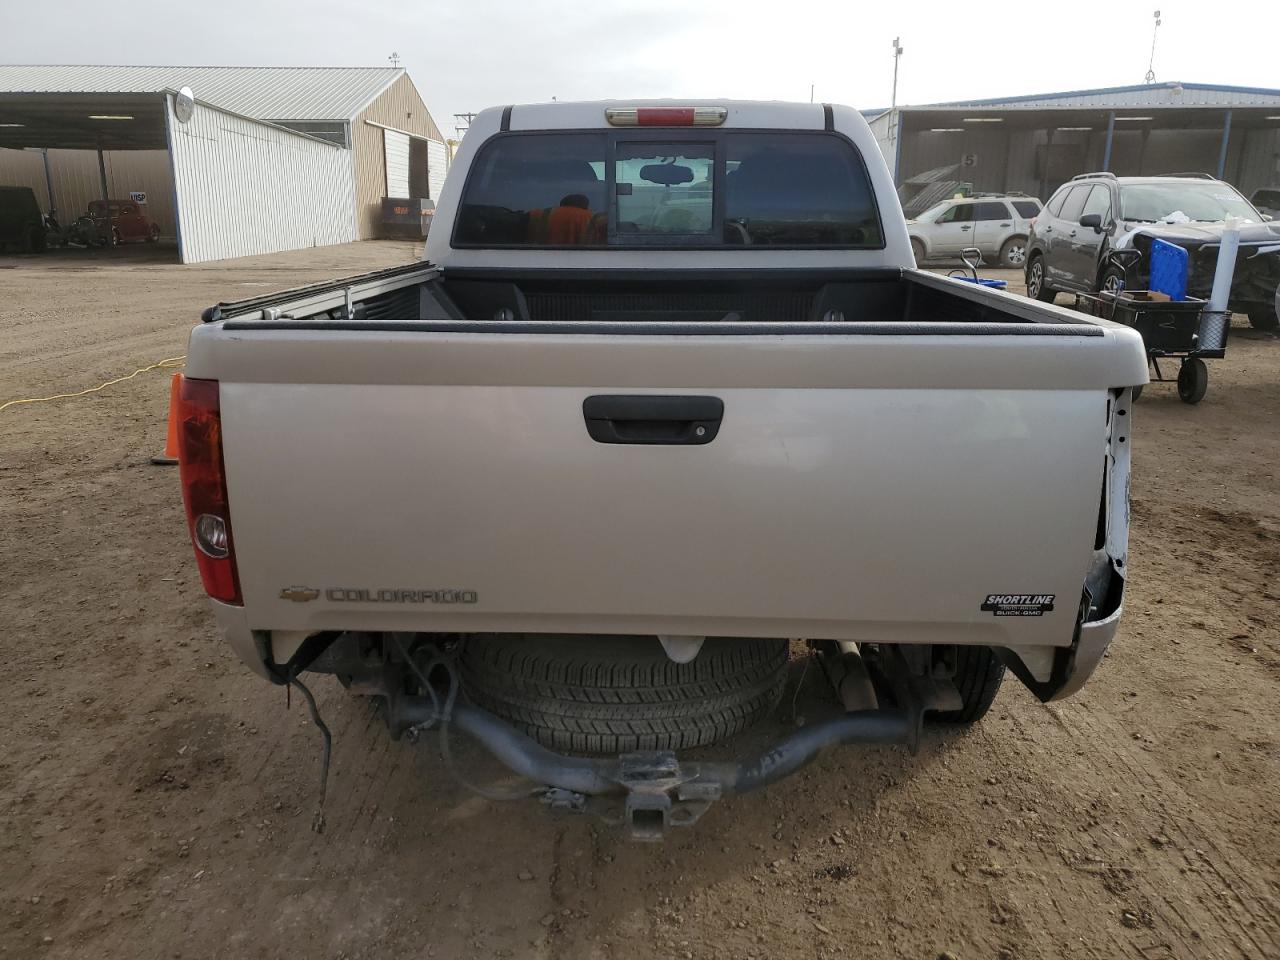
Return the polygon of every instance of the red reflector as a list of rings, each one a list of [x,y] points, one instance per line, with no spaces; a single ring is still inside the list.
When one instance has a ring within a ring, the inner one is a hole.
[[[179,469],[189,529],[204,587],[209,596],[224,603],[240,605],[242,601],[231,531],[222,446],[218,381],[182,377],[177,413]]]

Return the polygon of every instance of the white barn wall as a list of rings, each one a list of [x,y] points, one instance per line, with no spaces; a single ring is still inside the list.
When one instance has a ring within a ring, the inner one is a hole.
[[[180,213],[178,227],[182,261],[189,263],[343,243],[357,239],[352,153],[335,145],[198,103],[188,123],[177,122],[171,96],[166,98],[175,188]]]
[[[449,164],[449,156],[445,143],[433,140],[427,140],[428,170],[427,174],[430,198],[434,201],[438,201],[446,176]]]

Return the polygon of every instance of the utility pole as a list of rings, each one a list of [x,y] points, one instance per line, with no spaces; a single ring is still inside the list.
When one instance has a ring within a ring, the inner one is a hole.
[[[1158,30],[1162,23],[1160,10],[1155,10],[1153,16],[1154,16],[1153,37],[1148,70],[1145,75],[1144,80],[1146,84],[1154,84],[1156,77],[1154,70],[1154,56],[1158,34]]]
[[[456,113],[453,115],[455,119],[455,134],[457,139],[460,140],[466,132],[476,115],[473,111],[469,113]]]
[[[814,100],[815,84],[811,83],[810,94],[810,98],[809,102],[813,104]]]

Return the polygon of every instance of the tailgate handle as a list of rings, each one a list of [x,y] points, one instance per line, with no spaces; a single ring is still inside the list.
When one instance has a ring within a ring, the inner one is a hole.
[[[583,403],[583,413],[588,433],[597,442],[615,444],[697,445],[710,443],[717,435],[723,415],[724,405],[718,397],[706,396],[610,395],[588,396]]]

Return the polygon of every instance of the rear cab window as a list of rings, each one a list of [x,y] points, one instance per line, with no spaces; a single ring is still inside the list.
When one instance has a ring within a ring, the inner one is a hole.
[[[502,134],[485,143],[474,162],[463,191],[452,242],[455,247],[595,248],[678,247],[765,247],[883,249],[884,238],[872,188],[861,155],[847,138],[827,132],[680,131],[666,130]]]

